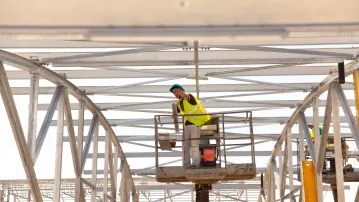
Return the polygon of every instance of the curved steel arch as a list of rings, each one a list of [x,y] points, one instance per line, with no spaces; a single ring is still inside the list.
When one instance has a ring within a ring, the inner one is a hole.
[[[92,114],[97,114],[100,122],[104,129],[110,131],[110,138],[112,139],[112,143],[119,148],[120,159],[124,162],[126,171],[129,173],[131,181],[131,186],[133,194],[137,195],[131,173],[124,153],[116,137],[115,133],[106,118],[101,111],[84,92],[69,81],[65,78],[45,67],[30,60],[14,54],[1,50],[0,51],[0,61],[6,62],[11,64],[11,65],[30,73],[37,73],[41,77],[57,85],[62,85],[67,88],[68,92],[79,100],[85,101],[85,105],[88,110],[92,112]]]
[[[336,80],[339,76],[337,72],[336,72],[334,73],[333,73],[327,77],[321,82],[316,86],[313,89],[303,100],[298,106],[291,116],[286,124],[283,129],[275,145],[268,162],[267,165],[267,169],[265,177],[267,182],[268,182],[268,178],[270,174],[268,172],[275,168],[273,168],[273,165],[276,157],[285,139],[287,134],[287,130],[291,128],[296,122],[300,113],[304,112],[311,104],[312,102],[312,98],[320,96],[323,93],[329,89],[329,84]],[[345,76],[347,76],[353,73],[359,69],[359,62],[356,60],[345,66]],[[273,191],[274,187],[272,190]]]

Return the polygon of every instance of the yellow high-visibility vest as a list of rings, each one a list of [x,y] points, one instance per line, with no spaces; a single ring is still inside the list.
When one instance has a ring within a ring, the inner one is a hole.
[[[188,99],[183,99],[183,105],[184,111],[181,107],[180,104],[180,100],[177,100],[177,105],[180,110],[180,113],[183,115],[198,114],[208,114],[206,110],[201,103],[200,100],[193,96],[193,97],[196,101],[197,105],[192,105],[186,100]],[[202,116],[184,116],[184,123],[186,123],[186,121],[189,121],[194,124],[198,126],[202,126],[205,123],[211,119],[212,118],[208,115],[204,115]]]
[[[310,133],[311,138],[314,139],[314,129],[312,129]],[[322,127],[319,127],[320,134],[320,138],[322,134]],[[329,146],[328,142],[327,144],[326,142],[326,148],[330,147]]]

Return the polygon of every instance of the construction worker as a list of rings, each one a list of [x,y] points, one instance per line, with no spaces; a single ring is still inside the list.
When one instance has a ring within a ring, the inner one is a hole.
[[[313,123],[309,123],[308,126],[311,130],[310,134],[313,144],[314,142],[314,137],[315,139],[314,132],[314,125]],[[323,170],[323,172],[326,172],[326,163],[327,165],[326,159],[324,159]],[[319,132],[320,136],[322,135],[322,131],[323,129],[320,125],[319,128]],[[327,142],[326,147],[327,149],[329,145],[329,144]],[[306,144],[306,149],[308,149],[308,147]]]
[[[211,119],[206,110],[203,106],[198,98],[191,94],[186,94],[185,90],[182,86],[178,84],[174,84],[170,89],[170,90],[178,100],[177,101],[177,109],[182,115],[201,114],[206,114],[201,116],[183,116],[184,128],[184,145],[183,149],[184,153],[184,164],[185,168],[198,168],[200,164],[199,137],[200,139],[200,127],[204,124]],[[192,165],[190,162],[190,158],[192,158]]]
[[[314,124],[310,123],[309,122],[308,126],[311,130],[310,134],[311,138],[313,141],[314,144]],[[323,129],[320,125],[319,127],[319,131],[320,137],[322,135],[322,131]],[[326,145],[326,148],[328,148],[328,142]]]

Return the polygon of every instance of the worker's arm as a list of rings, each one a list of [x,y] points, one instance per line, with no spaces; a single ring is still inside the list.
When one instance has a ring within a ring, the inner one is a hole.
[[[189,95],[184,98],[185,99],[192,105],[197,105],[196,99],[192,96],[194,95],[188,94]],[[179,114],[180,110],[179,107],[183,108],[181,109],[185,108],[183,106],[183,101],[181,101],[180,104],[182,106],[177,106],[177,111]]]

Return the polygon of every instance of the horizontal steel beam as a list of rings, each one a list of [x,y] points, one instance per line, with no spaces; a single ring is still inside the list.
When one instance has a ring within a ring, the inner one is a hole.
[[[126,126],[147,125],[153,125],[153,119],[140,119],[136,120],[118,119],[108,119],[109,124],[115,126]],[[253,117],[252,119],[254,124],[282,124],[286,123],[289,119],[291,117]],[[84,121],[84,125],[90,125],[91,121],[91,120],[87,119]],[[346,122],[347,121],[345,117],[341,115],[340,119],[342,123]],[[57,124],[56,120],[51,121],[51,126],[56,126]],[[313,117],[307,117],[307,122],[313,122]],[[323,123],[324,117],[320,116],[322,117],[319,117],[319,123]],[[173,121],[166,120],[168,121],[162,121],[163,124],[166,123],[173,123]],[[232,122],[235,123],[239,123],[240,119],[233,119],[233,120],[238,122]],[[78,120],[73,120],[75,125],[76,125]]]
[[[153,152],[125,152],[125,156],[128,158],[153,158],[155,157],[155,153]],[[225,153],[227,157],[244,156],[252,156],[251,151],[229,151]],[[182,153],[180,152],[159,152],[158,155],[160,158],[171,157],[182,157]],[[259,156],[263,156],[268,157],[271,153],[271,151],[255,151],[255,155],[259,157]],[[359,151],[349,151],[350,154],[355,155],[359,155]],[[98,153],[98,158],[104,158],[104,153]],[[88,153],[88,158],[92,158],[93,157],[92,153]],[[294,157],[297,155],[297,151],[292,151]]]
[[[278,54],[278,48],[250,46],[218,46],[225,49],[232,47],[232,50],[211,51],[200,51],[201,59],[198,63],[210,65],[214,63],[219,65],[223,63],[228,64],[239,64],[253,62],[248,64],[255,64],[259,61],[268,61],[269,64],[276,64],[284,62],[292,64],[297,62],[289,61],[288,59],[292,59],[296,61],[301,61],[314,60],[311,62],[298,62],[299,63],[335,62],[341,60],[348,59],[352,59],[354,53],[359,50],[355,49],[334,49],[331,51],[324,51],[302,50],[288,49]],[[156,47],[148,47],[126,50],[118,50],[105,52],[89,53],[82,53],[50,52],[52,53],[40,52],[36,53],[36,56],[39,57],[41,62],[51,62],[55,67],[62,64],[73,63],[104,62],[113,61],[117,61],[120,63],[131,63],[136,67],[137,63],[144,64],[143,62],[151,63],[164,62],[170,62],[178,64],[185,63],[189,65],[193,65],[193,51],[155,51],[153,50],[169,49],[175,49],[177,47],[166,46],[158,46]],[[34,55],[34,53],[18,53],[18,55],[27,58]],[[327,53],[324,55],[316,55],[308,54],[313,52],[322,53]],[[182,48],[182,44],[178,43],[177,48]],[[239,52],[236,48],[242,48]],[[147,52],[141,50],[152,50]],[[247,50],[249,49],[257,49],[255,50]]]
[[[277,56],[273,58],[268,58],[236,59],[216,59],[200,60],[197,65],[240,65],[263,64],[297,64],[326,63],[337,63],[341,62],[347,58],[341,57],[304,57],[306,58],[294,57],[282,58]],[[57,62],[53,63],[53,66],[58,67],[92,67],[115,66],[177,66],[194,65],[194,60],[175,60],[177,59],[169,60],[153,60],[141,60],[139,61],[135,60],[131,61],[119,60],[107,60],[103,61],[99,60],[77,61],[69,61]]]
[[[155,153],[153,152],[125,152],[126,159],[127,158],[153,158],[155,157]],[[225,153],[227,157],[244,156],[252,156],[251,151],[229,151]],[[180,152],[159,152],[158,155],[160,158],[171,157],[182,157],[182,153]],[[258,156],[269,156],[271,153],[271,151],[255,151],[255,155]],[[104,158],[104,153],[98,153],[98,158]],[[92,153],[88,153],[88,158],[92,158],[93,157]],[[297,155],[297,151],[293,151],[293,156]]]
[[[205,85],[201,85],[201,92],[232,92],[255,91],[267,91],[290,90],[285,87],[272,86],[261,84],[207,84]],[[141,93],[164,93],[168,92],[169,86],[165,85],[152,85],[150,86],[134,86],[123,88],[119,86],[108,86],[106,87],[111,88],[115,89],[107,92],[111,93],[134,93],[132,92]],[[284,85],[310,90],[316,84],[314,83],[288,83]],[[27,95],[30,91],[29,87],[12,87],[12,91],[14,95]],[[53,94],[55,87],[39,87],[39,94]],[[195,85],[183,85],[187,92],[196,92]],[[98,86],[78,86],[78,88],[83,90],[90,91],[93,89],[98,88]],[[353,85],[346,84],[342,86],[344,90],[348,90],[353,89]]]
[[[155,141],[155,136],[151,134],[147,134],[145,135],[125,135],[117,136],[117,138],[119,142],[123,142],[125,143],[131,141]],[[255,134],[255,138],[256,140],[263,139],[271,139],[275,140],[279,137],[280,133],[275,133],[273,134]],[[234,134],[226,134],[227,139],[228,138],[237,138],[241,136],[246,136],[243,134],[244,135]],[[182,135],[170,135],[171,138],[178,140],[182,140]],[[350,133],[341,133],[341,137],[352,138],[352,134]],[[295,140],[299,138],[299,134],[292,134],[292,139]],[[99,136],[98,141],[105,141],[105,137],[103,136]],[[64,142],[69,142],[69,137],[65,136],[63,139]],[[87,140],[88,136],[84,136],[84,142]],[[329,136],[333,136],[333,133],[329,133]]]
[[[274,107],[278,106],[279,107],[288,107],[294,108],[302,101],[298,100],[266,100],[258,101],[254,100],[242,101],[215,100],[208,100],[205,98],[202,99],[202,102],[206,108],[218,108],[220,105],[220,108],[239,108],[262,107],[267,107],[269,106]],[[119,110],[142,109],[163,109],[167,108],[170,110],[169,106],[176,101],[174,100],[159,102],[147,103],[149,102],[123,103],[95,103],[101,109],[106,110],[114,109]],[[48,104],[38,104],[38,110],[48,110]],[[71,103],[71,110],[78,110],[79,108],[78,103]],[[321,107],[325,107],[326,100],[320,100],[318,104]],[[349,98],[348,103],[351,106],[355,106],[355,100]]]
[[[232,76],[264,76],[262,75],[271,76],[298,75],[327,75],[333,69],[335,69],[335,65],[331,66],[295,66],[282,68],[260,69],[253,71],[239,71],[242,70],[248,70],[248,67],[229,67],[207,68],[202,66],[199,70],[199,75],[205,75],[210,72],[217,71],[223,72],[234,71],[238,71],[238,72],[225,75]],[[111,78],[158,78],[159,74],[153,73],[148,73],[144,68],[144,71],[131,72],[122,70],[90,70],[86,69],[82,70],[55,70],[54,71],[59,74],[66,74],[67,79],[88,79]],[[163,68],[159,69],[150,69],[153,71],[160,71],[164,73],[169,73],[167,75],[163,74],[159,75],[162,77],[173,77],[169,74],[188,74],[189,71],[194,69],[190,65],[189,67],[168,69]],[[7,71],[8,79],[30,79],[30,74],[26,72],[22,71]]]

